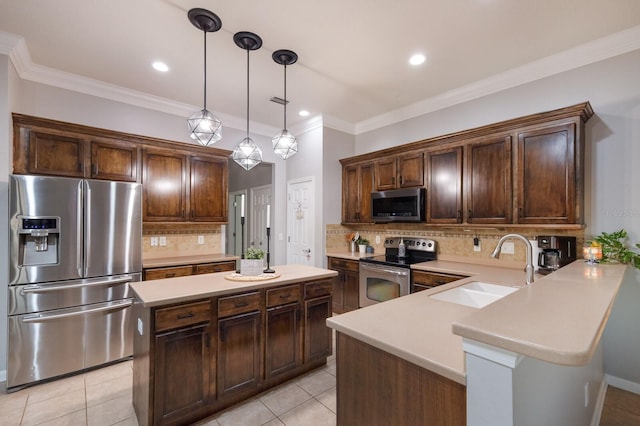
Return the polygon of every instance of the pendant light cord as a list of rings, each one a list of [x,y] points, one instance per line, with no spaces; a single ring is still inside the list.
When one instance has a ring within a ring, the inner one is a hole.
[[[207,32],[203,30],[204,38],[204,95],[203,93],[204,101],[203,99],[204,110],[207,110],[206,102],[207,98],[206,94],[207,88],[207,57],[206,40]]]
[[[287,118],[287,85],[286,72],[287,66],[285,62],[284,67],[284,128],[285,132],[287,130],[287,126],[286,122]]]
[[[249,74],[250,70],[249,65],[249,55],[250,51],[251,50],[247,49],[247,106],[246,110],[247,110],[246,114],[247,118],[247,140],[249,137]]]

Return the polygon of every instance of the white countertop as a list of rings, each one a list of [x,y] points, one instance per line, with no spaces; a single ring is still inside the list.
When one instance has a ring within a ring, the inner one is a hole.
[[[338,272],[310,266],[298,265],[276,265],[271,267],[281,276],[267,280],[242,282],[228,280],[224,277],[233,272],[223,272],[137,282],[130,285],[145,308],[153,307],[199,299],[252,290],[256,289],[319,279],[329,278],[337,276]]]
[[[519,269],[438,260],[411,266],[412,269],[468,275],[469,278],[330,318],[326,322],[331,328],[462,384],[466,384],[462,336],[481,342],[550,362],[568,365],[580,365],[588,361],[599,340],[624,273],[625,265],[588,265],[579,260],[548,276],[537,275],[535,282],[481,309],[477,309],[448,302],[432,299],[430,295],[476,280],[508,286],[522,286],[525,281],[525,272]]]

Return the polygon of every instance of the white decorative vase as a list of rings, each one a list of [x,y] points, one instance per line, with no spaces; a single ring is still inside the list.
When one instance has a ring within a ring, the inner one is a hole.
[[[367,246],[362,244],[360,245],[359,246],[359,253],[361,254],[365,254],[366,252],[366,248]]]
[[[241,275],[250,276],[255,276],[259,275],[263,273],[264,265],[264,259],[241,259],[240,271]]]

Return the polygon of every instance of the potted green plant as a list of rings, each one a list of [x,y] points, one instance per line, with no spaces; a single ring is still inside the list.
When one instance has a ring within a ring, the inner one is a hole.
[[[369,242],[370,241],[365,238],[359,238],[357,242],[359,249],[359,253],[361,254],[365,254],[366,252],[366,247],[368,246]]]
[[[251,276],[255,276],[259,275],[263,273],[264,265],[264,258],[265,254],[264,250],[254,247],[250,247],[246,250],[244,259],[241,259],[240,272],[243,275]]]
[[[602,250],[602,262],[617,262],[625,264],[629,264],[640,270],[640,253],[635,252],[627,249],[626,242],[628,235],[626,231],[623,229],[619,231],[611,233],[605,232],[594,238],[595,243],[600,246]],[[640,244],[636,244],[635,247],[640,249]]]

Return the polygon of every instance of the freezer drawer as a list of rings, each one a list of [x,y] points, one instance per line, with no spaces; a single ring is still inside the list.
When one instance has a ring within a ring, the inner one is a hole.
[[[19,285],[9,287],[8,315],[18,315],[52,310],[123,299],[131,297],[130,282],[136,282],[141,280],[141,273],[116,276],[35,284]]]
[[[132,321],[131,310],[133,299],[121,300],[72,308],[49,311],[44,313],[13,316],[8,317],[8,342],[7,389],[81,370],[124,358],[132,355]]]

